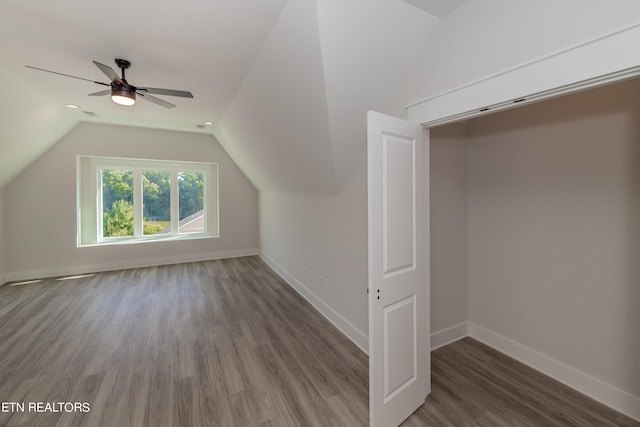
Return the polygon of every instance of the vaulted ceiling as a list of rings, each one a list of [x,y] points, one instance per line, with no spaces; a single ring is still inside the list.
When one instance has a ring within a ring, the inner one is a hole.
[[[337,192],[355,160],[365,147],[365,111],[372,109],[397,115],[404,113],[403,85],[426,40],[441,16],[459,4],[462,0],[332,0],[225,0],[168,2],[115,0],[101,3],[72,0],[47,1],[3,0],[0,10],[0,89],[4,95],[0,111],[0,188],[81,121],[110,123],[214,134],[259,190],[324,194]],[[171,110],[140,100],[132,107],[117,106],[107,97],[86,96],[104,88],[93,83],[30,69],[28,65],[98,81],[109,81],[91,61],[98,61],[117,69],[113,59],[122,57],[133,62],[126,79],[134,85],[192,91],[195,99],[158,96],[177,105]],[[66,104],[78,104],[78,110],[67,109]]]

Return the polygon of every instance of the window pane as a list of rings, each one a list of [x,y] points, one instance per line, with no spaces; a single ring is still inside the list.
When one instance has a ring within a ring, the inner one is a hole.
[[[200,172],[179,172],[178,177],[179,211],[179,233],[202,233],[205,231],[204,202],[204,173]]]
[[[170,197],[171,189],[170,183],[171,179],[171,173],[167,171],[142,171],[143,205],[143,235],[162,234],[169,234],[171,231],[171,217],[170,213],[171,209]]]
[[[133,172],[121,169],[103,169],[101,174],[102,176],[102,199],[103,237],[129,236],[133,236],[134,230],[133,185]]]

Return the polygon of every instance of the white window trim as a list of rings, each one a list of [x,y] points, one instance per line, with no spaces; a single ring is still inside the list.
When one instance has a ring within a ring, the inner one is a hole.
[[[218,163],[211,163],[103,157],[77,156],[77,215],[78,234],[77,243],[78,247],[165,241],[210,238],[219,238],[219,204]],[[102,174],[103,169],[121,169],[133,172],[134,225],[134,236],[103,237]],[[166,171],[171,173],[170,187],[171,219],[171,233],[158,235],[143,235],[142,171]],[[179,233],[179,221],[178,172],[191,172],[202,173],[205,182],[203,190],[204,222],[204,232]],[[83,210],[94,211],[93,220],[94,224],[83,224],[81,219],[88,221],[87,215],[83,215]]]

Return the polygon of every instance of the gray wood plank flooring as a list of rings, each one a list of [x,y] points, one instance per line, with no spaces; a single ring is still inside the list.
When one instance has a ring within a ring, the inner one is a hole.
[[[432,352],[432,391],[425,404],[404,423],[403,427],[426,426],[490,426],[494,427],[539,426],[566,426],[585,427],[640,426],[640,422],[630,419],[523,364],[471,338],[467,337]]]
[[[70,280],[46,279],[36,283],[0,287],[0,402],[88,402],[90,412],[0,412],[0,426],[365,426],[368,422],[368,358],[265,265],[258,257],[241,258],[108,272]],[[404,423],[408,426],[516,425],[635,426],[640,425],[578,394],[469,338],[433,352],[433,392],[426,404]]]

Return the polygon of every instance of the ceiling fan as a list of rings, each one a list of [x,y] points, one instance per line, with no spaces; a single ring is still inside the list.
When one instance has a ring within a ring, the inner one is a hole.
[[[128,60],[116,58],[115,63],[121,70],[121,77],[110,67],[93,60],[93,62],[112,82],[106,83],[53,71],[26,65],[27,68],[38,70],[92,82],[101,85],[110,86],[110,89],[89,94],[89,96],[102,96],[110,94],[113,101],[118,104],[128,106],[133,105],[136,99],[136,95],[140,95],[144,99],[166,108],[174,108],[175,105],[164,100],[153,96],[151,94],[174,96],[188,98],[193,98],[192,92],[187,91],[146,87],[137,87],[129,84],[125,78],[125,70],[129,68],[131,64]]]

